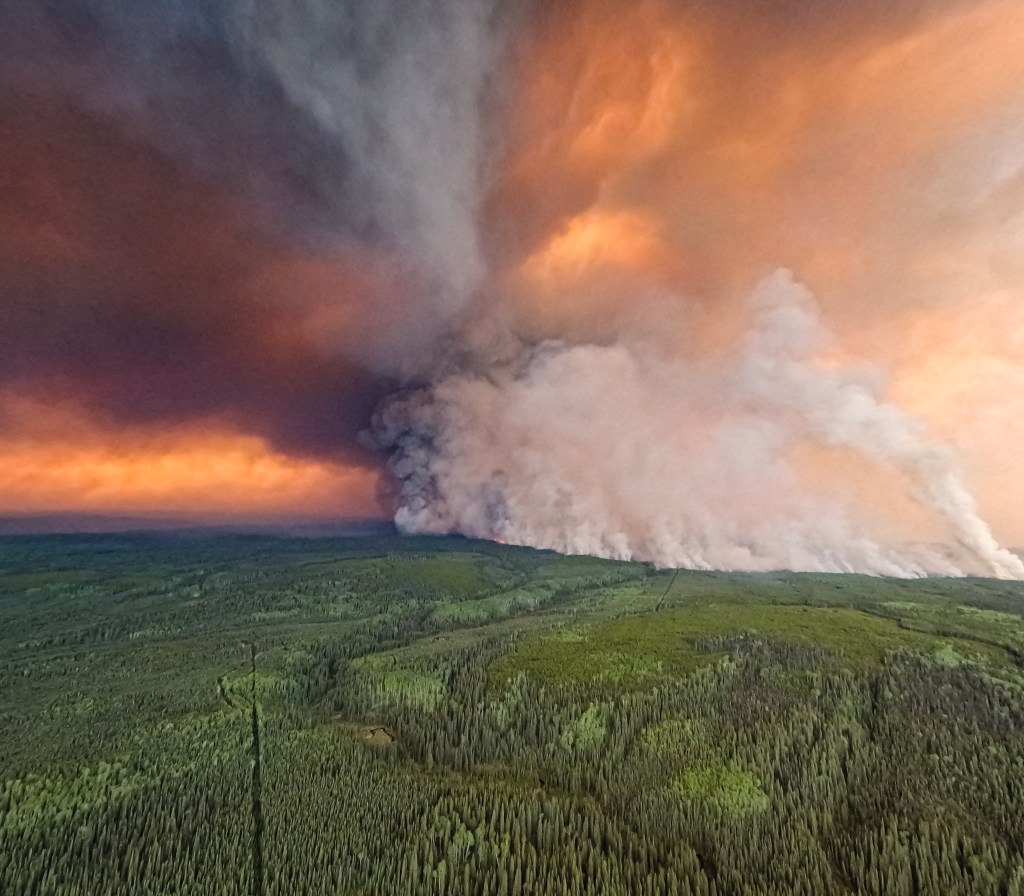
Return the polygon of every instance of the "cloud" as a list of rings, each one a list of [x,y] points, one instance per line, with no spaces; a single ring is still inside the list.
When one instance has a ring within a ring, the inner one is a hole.
[[[37,97],[31,104],[7,102],[0,118],[0,148],[16,188],[0,196],[0,221],[9,238],[0,251],[0,383],[83,405],[113,423],[156,423],[211,417],[228,420],[290,450],[366,459],[355,439],[374,403],[391,385],[348,354],[318,345],[306,325],[321,303],[330,303],[333,315],[361,319],[367,292],[359,280],[366,273],[353,262],[318,255],[270,236],[249,222],[246,206],[145,146],[128,139],[114,126],[62,102]]]
[[[695,562],[916,571],[955,563],[939,551],[908,555],[900,542],[955,537],[991,564],[1011,563],[986,536],[967,486],[982,482],[978,505],[1016,539],[1024,535],[1006,497],[1021,471],[1000,437],[1024,409],[988,378],[1018,379],[1020,355],[994,337],[1022,294],[1019,143],[1024,66],[1014,40],[1024,15],[1012,0],[841,3],[575,0],[510,8],[492,0],[262,3],[7,0],[0,44],[0,149],[7,165],[0,220],[0,392],[76,408],[109,433],[201,426],[256,439],[272,453],[369,470],[385,463],[360,435],[379,406],[378,430],[406,492],[400,513],[407,524],[485,532],[514,524],[532,542]],[[794,332],[769,326],[750,289],[781,265],[816,296],[806,338],[832,333],[828,349],[794,353],[801,302],[778,309]],[[959,465],[932,431],[968,450]],[[668,488],[670,517],[655,507]]]
[[[970,571],[1010,578],[1024,577],[1024,566],[1016,556],[998,548],[962,482],[949,451],[929,438],[922,423],[880,397],[877,376],[869,369],[831,365],[821,355],[828,345],[809,292],[780,270],[760,283],[750,301],[751,328],[736,354],[709,365],[663,355],[643,341],[605,346],[550,342],[482,373],[454,373],[426,389],[392,399],[377,412],[374,432],[392,455],[392,471],[400,484],[399,527],[412,532],[456,532],[578,553],[653,561],[666,566],[742,569],[790,568],[907,576]],[[795,459],[806,444],[817,450],[848,449],[870,464],[900,473],[903,501],[918,500],[947,524],[963,549],[959,556],[897,541],[885,520],[894,502],[891,494],[884,508],[837,499],[836,493],[807,481]]]

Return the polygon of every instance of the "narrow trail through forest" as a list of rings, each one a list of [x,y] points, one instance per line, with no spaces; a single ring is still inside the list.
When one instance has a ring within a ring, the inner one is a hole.
[[[676,581],[679,571],[677,568],[673,573],[672,577],[664,593],[655,607],[655,613],[661,610],[670,592]]]
[[[253,896],[264,896],[263,841],[264,821],[262,807],[261,754],[258,708],[256,692],[256,643],[251,642],[252,677],[251,686],[252,752],[253,760],[251,790],[252,797],[253,837],[252,846],[253,868]]]

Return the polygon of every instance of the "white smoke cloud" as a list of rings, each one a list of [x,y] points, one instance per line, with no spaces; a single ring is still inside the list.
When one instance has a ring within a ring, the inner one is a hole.
[[[432,339],[465,310],[484,274],[478,224],[488,144],[483,112],[492,73],[500,61],[505,22],[495,0],[452,0],[444,3],[377,0],[373,3],[316,1],[280,4],[240,0],[233,13],[234,31],[241,50],[269,69],[292,101],[335,138],[348,157],[342,190],[354,224],[375,242],[389,243],[420,282],[415,294],[402,304],[402,315],[383,314],[391,342],[374,353],[380,363],[410,373],[428,352]]]
[[[513,362],[447,375],[430,388],[395,398],[380,409],[375,420],[376,439],[391,453],[393,471],[400,485],[397,525],[407,532],[456,532],[575,553],[652,561],[665,566],[759,570],[782,568],[908,576],[977,572],[1009,578],[1024,578],[1021,560],[996,544],[954,468],[950,451],[929,439],[921,422],[881,399],[878,375],[868,369],[829,365],[820,359],[827,340],[810,293],[780,270],[759,283],[752,300],[753,325],[736,358],[712,363],[670,357],[642,341],[604,346],[548,342],[528,350]],[[966,552],[956,563],[943,551],[885,543],[872,534],[882,522],[806,485],[789,457],[793,446],[807,442],[853,450],[871,462],[898,470],[910,481],[914,497],[944,522]]]

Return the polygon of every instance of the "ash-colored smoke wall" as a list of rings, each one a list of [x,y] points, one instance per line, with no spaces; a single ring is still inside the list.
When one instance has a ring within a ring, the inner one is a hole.
[[[826,365],[818,355],[827,345],[809,292],[781,270],[760,282],[751,301],[751,326],[736,355],[701,364],[665,356],[644,340],[604,346],[547,342],[496,367],[448,375],[429,387],[393,399],[376,413],[376,437],[393,452],[392,468],[401,485],[397,523],[405,531],[466,534],[576,553],[652,561],[665,566],[765,570],[782,568],[905,576],[971,572],[1017,578],[1024,574],[1020,559],[997,546],[957,473],[951,451],[931,440],[921,422],[881,399],[871,370]],[[876,535],[885,529],[885,507],[850,507],[810,487],[793,461],[794,447],[806,443],[855,451],[871,462],[898,470],[909,492],[948,525],[960,545],[956,552],[887,544]]]
[[[0,253],[0,458],[32,417],[42,443],[48,422],[86,420],[95,440],[129,453],[172,431],[251,437],[289,458],[336,465],[395,485],[399,524],[414,531],[455,531],[671,564],[1019,575],[1021,565],[993,539],[1024,543],[1019,509],[1024,433],[1024,170],[1020,148],[1024,133],[1024,8],[1015,0],[840,3],[574,0],[510,5],[491,0],[302,2],[69,0],[60,6],[10,0],[0,43],[0,141],[15,190],[0,192],[0,224],[12,239]]]

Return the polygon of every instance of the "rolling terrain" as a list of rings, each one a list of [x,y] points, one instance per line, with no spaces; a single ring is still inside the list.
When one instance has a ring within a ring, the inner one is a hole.
[[[1024,585],[984,579],[893,580],[847,575],[681,572],[454,538],[379,537],[299,539],[231,536],[161,535],[19,536],[0,541],[0,893],[27,894],[550,894],[1024,894]]]

